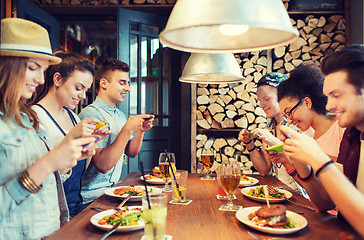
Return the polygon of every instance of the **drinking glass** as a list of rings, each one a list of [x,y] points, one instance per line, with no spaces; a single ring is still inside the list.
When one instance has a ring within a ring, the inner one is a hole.
[[[203,148],[202,150],[201,157],[201,161],[203,165],[203,166],[207,173],[206,176],[205,176],[200,179],[207,180],[214,180],[215,178],[209,175],[211,167],[212,167],[215,160],[216,155],[216,151],[213,149],[207,149]]]
[[[229,160],[222,162],[220,169],[220,178],[221,184],[224,190],[228,196],[228,203],[225,205],[221,206],[221,209],[231,211],[236,211],[241,207],[239,206],[233,205],[232,199],[239,186],[240,181],[241,173],[240,165],[238,161],[234,159],[229,159]]]
[[[171,173],[172,169],[170,169],[170,165],[168,161],[170,161],[171,164],[174,171],[175,171],[175,157],[174,153],[169,153],[168,151],[168,158],[165,152],[159,154],[159,168],[162,176],[165,181],[165,186],[161,189],[165,192],[171,192],[172,190],[172,188],[168,185],[171,175]]]
[[[143,216],[145,224],[144,230],[145,232],[145,239],[150,240],[160,240],[165,239],[166,226],[167,206],[167,196],[164,192],[160,194],[149,194],[150,209],[147,198],[145,193],[142,196]]]
[[[186,199],[187,181],[188,175],[188,171],[186,170],[177,170],[175,173],[175,174],[176,179],[175,180],[172,175],[172,189],[173,187],[172,196],[173,202],[175,202],[180,203],[185,201]],[[178,188],[177,186],[178,183]],[[177,185],[176,183],[177,181]]]
[[[217,195],[218,199],[220,199],[227,200],[228,198],[228,197],[223,188],[221,183],[220,174],[220,169],[219,169],[215,172],[217,173],[217,177],[216,180],[217,178],[218,192],[218,197]]]

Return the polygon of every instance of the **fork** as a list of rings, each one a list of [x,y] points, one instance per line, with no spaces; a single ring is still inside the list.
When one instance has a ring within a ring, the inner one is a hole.
[[[133,196],[134,192],[134,190],[130,192],[126,198],[122,201],[120,205],[113,209],[116,211],[122,210],[121,209],[126,202]]]
[[[118,222],[106,233],[100,238],[100,240],[104,240],[109,236],[116,231],[116,229],[120,226],[121,222],[120,221]]]

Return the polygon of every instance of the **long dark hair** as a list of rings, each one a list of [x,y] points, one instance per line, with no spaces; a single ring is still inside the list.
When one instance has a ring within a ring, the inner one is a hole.
[[[36,92],[31,102],[33,104],[37,103],[47,95],[49,91],[54,85],[53,77],[55,73],[59,73],[64,80],[66,80],[77,70],[83,72],[89,71],[94,77],[95,72],[95,68],[92,62],[88,59],[79,54],[75,53],[68,53],[57,51],[54,55],[61,58],[62,62],[56,65],[52,65],[46,70],[45,75],[45,83],[37,87]]]

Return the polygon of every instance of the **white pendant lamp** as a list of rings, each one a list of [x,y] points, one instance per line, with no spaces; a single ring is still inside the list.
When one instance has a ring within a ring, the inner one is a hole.
[[[240,82],[244,80],[241,70],[237,61],[232,53],[219,53],[215,54],[201,53],[192,53],[186,64],[183,71],[182,76],[178,79],[182,82],[195,83],[203,83],[212,84],[227,83]]]
[[[298,37],[298,31],[292,25],[287,12],[281,0],[178,0],[175,5],[168,20],[166,27],[160,34],[160,42],[171,48],[188,52],[220,53],[225,52],[243,52],[261,50],[272,48],[290,43]]]

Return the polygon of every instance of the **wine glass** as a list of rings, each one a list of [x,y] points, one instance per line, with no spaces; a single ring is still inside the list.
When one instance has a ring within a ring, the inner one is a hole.
[[[207,180],[213,180],[216,178],[209,176],[210,170],[214,163],[216,155],[216,151],[215,150],[210,148],[210,149],[203,148],[202,150],[201,157],[201,161],[203,165],[203,166],[207,173],[206,176],[205,176],[200,179]]]
[[[240,163],[235,159],[230,159],[222,162],[220,169],[220,178],[221,184],[224,190],[228,196],[228,202],[226,205],[222,205],[221,208],[223,210],[233,211],[237,211],[240,207],[240,206],[233,205],[232,199],[239,186],[240,181],[241,173]]]
[[[165,192],[171,192],[172,190],[172,188],[168,185],[171,175],[171,171],[169,161],[174,169],[172,170],[175,170],[175,157],[174,153],[173,153],[168,152],[168,158],[165,152],[159,154],[159,168],[162,176],[165,181],[165,186],[161,189]]]

